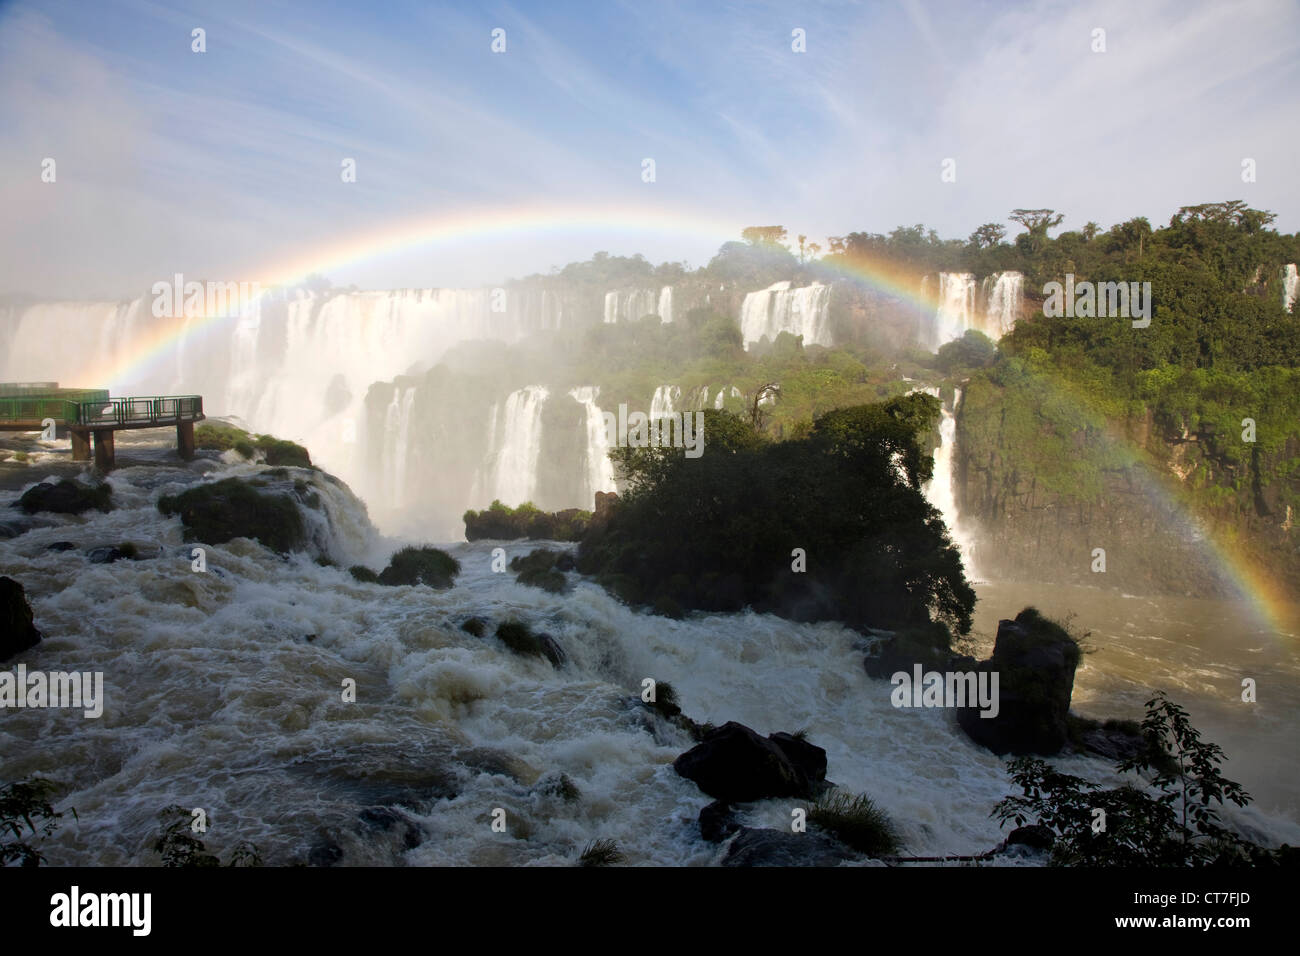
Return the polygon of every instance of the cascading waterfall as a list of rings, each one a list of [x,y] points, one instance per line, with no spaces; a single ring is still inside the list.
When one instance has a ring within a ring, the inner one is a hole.
[[[935,313],[922,321],[919,337],[920,344],[934,350],[947,343],[959,339],[969,330],[976,330],[996,341],[1013,329],[1020,312],[1023,295],[1023,274],[1014,270],[988,275],[978,286],[972,273],[939,273]],[[926,276],[921,281],[921,297],[928,302],[934,277]]]
[[[356,425],[365,420],[364,397],[370,385],[411,372],[413,362],[431,366],[460,341],[495,338],[513,342],[534,331],[562,326],[562,297],[549,289],[512,284],[499,296],[489,289],[438,289],[317,293],[301,290],[270,292],[252,301],[239,315],[226,319],[154,317],[150,295],[123,302],[55,302],[5,310],[0,380],[48,380],[83,387],[108,387],[117,394],[202,393],[208,415],[235,415],[255,429],[306,444],[315,461],[354,487],[381,487],[384,480],[355,449]],[[326,394],[343,396],[342,406],[326,402]]]
[[[652,398],[650,412],[650,419],[662,418],[672,414],[676,411],[681,395],[681,387],[670,385],[661,385],[656,390]]]
[[[995,342],[1013,329],[1020,312],[1023,290],[1023,273],[1008,271],[994,274],[985,278],[982,289],[986,305],[983,332]]]
[[[609,324],[639,319],[646,315],[657,314],[665,321],[671,321],[671,287],[666,286],[658,293],[651,289],[641,289],[607,292],[604,301],[604,323]],[[666,303],[670,314],[665,318],[661,309]]]
[[[782,331],[803,337],[804,345],[832,346],[828,318],[830,286],[816,282],[800,288],[792,288],[790,280],[775,283],[764,290],[748,293],[743,301],[741,311],[741,330],[745,348],[766,337],[772,342]]]
[[[592,385],[572,389],[568,394],[585,407],[586,419],[586,462],[584,486],[582,492],[583,508],[593,507],[595,491],[615,491],[615,479],[613,465],[608,457],[609,445],[602,411],[595,402],[600,390]]]
[[[1295,263],[1285,265],[1283,272],[1283,306],[1286,312],[1291,313],[1297,298],[1300,293],[1300,274]]]
[[[923,493],[932,506],[941,513],[954,543],[961,552],[967,578],[974,581],[978,574],[975,562],[975,540],[963,530],[958,506],[956,492],[957,478],[955,474],[956,419],[954,411],[943,405],[941,409],[940,436],[941,441],[933,456],[933,472],[931,480],[923,487]],[[954,389],[953,410],[957,408],[961,400],[961,389]],[[924,388],[927,393],[939,397],[939,388]]]
[[[481,507],[496,499],[511,507],[533,500],[538,482],[538,466],[542,445],[542,410],[549,393],[544,386],[529,386],[509,394],[502,406],[493,407],[490,452],[483,466],[481,479],[475,481],[476,506]]]
[[[661,290],[658,303],[657,313],[664,323],[673,323],[673,290],[672,286],[666,285]]]

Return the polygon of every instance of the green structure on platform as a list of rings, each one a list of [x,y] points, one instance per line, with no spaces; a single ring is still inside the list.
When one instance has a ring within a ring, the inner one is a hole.
[[[204,419],[202,397],[197,395],[112,398],[106,389],[61,388],[54,382],[0,383],[0,431],[52,431],[56,435],[71,435],[74,460],[90,460],[92,436],[96,466],[109,471],[115,463],[113,434],[119,430],[176,426],[179,456],[187,460],[194,455],[194,424]]]

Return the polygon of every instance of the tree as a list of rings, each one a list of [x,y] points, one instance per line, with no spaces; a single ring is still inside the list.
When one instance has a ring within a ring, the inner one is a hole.
[[[753,245],[774,245],[783,246],[787,236],[787,230],[782,226],[753,226],[744,228],[741,234],[742,238]]]
[[[1086,241],[1091,241],[1100,232],[1100,225],[1094,221],[1088,221],[1081,231],[1083,236]]]
[[[1060,225],[1064,218],[1064,214],[1057,214],[1053,209],[1014,209],[1008,219],[1024,226],[1033,238],[1047,239],[1047,230]]]
[[[1002,242],[1006,234],[1006,228],[999,223],[987,223],[978,227],[969,238],[969,242],[978,248],[989,248]]]
[[[62,814],[55,811],[49,799],[54,792],[56,786],[50,781],[35,777],[28,780],[14,782],[0,788],[0,837],[12,837],[0,843],[0,867],[16,861],[23,867],[37,867],[45,859],[40,852],[22,840],[25,830],[33,836],[47,837],[54,831]]]
[[[778,383],[769,382],[762,385],[749,395],[747,402],[751,427],[758,433],[762,433],[765,422],[765,415],[761,407],[769,400],[779,397],[781,390]]]
[[[1222,777],[1217,766],[1225,758],[1219,746],[1202,742],[1184,710],[1160,692],[1146,702],[1146,715],[1140,728],[1143,745],[1133,756],[1117,761],[1116,771],[1151,775],[1155,795],[1132,782],[1106,791],[1085,779],[1061,773],[1037,758],[1020,758],[1009,762],[1008,770],[1023,794],[999,801],[992,813],[1003,825],[1012,820],[1020,827],[1031,819],[1055,833],[1052,862],[1063,865],[1187,866],[1268,861],[1274,854],[1221,826],[1216,808],[1227,800],[1244,808],[1252,799],[1239,784]],[[1105,828],[1094,829],[1098,809],[1104,812]]]

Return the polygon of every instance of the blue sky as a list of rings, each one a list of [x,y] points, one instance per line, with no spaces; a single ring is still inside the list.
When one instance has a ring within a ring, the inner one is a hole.
[[[104,2],[16,2],[0,5],[0,205],[6,212],[0,259],[0,291],[72,296],[135,294],[171,272],[238,280],[257,264],[295,258],[322,243],[408,219],[533,202],[659,206],[737,225],[779,223],[812,239],[919,222],[961,238],[1018,206],[1050,206],[1066,214],[1066,227],[1144,216],[1163,224],[1179,205],[1238,198],[1279,213],[1278,228],[1300,229],[1300,109],[1300,5],[1285,2],[903,3],[279,3]],[[489,284],[587,256],[596,249],[704,264],[724,236],[649,234],[629,225],[604,235],[566,233],[437,244],[335,269],[332,280],[372,287]],[[340,158],[357,158],[358,182],[340,183]],[[57,183],[39,182],[44,157],[57,161]],[[491,30],[506,30],[507,53],[490,52]],[[190,52],[194,27],[206,29],[207,53]],[[641,182],[642,158],[656,159],[656,183]],[[956,159],[957,182],[940,182],[941,162]],[[1245,156],[1257,162],[1257,182],[1240,181]],[[790,50],[795,27],[806,30],[807,53]],[[1106,53],[1090,49],[1096,27],[1106,29]]]

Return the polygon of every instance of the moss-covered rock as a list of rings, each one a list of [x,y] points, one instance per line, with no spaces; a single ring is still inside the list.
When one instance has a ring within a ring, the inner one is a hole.
[[[88,485],[69,479],[64,479],[56,483],[42,482],[27,490],[14,505],[28,514],[47,512],[66,514],[81,514],[92,509],[107,512],[112,510],[111,487],[106,483]]]
[[[195,448],[221,451],[233,450],[246,459],[253,459],[260,450],[267,465],[277,466],[313,467],[307,448],[295,443],[268,435],[253,435],[244,430],[228,424],[219,422],[205,422],[195,428]]]
[[[524,623],[517,621],[504,621],[497,627],[496,635],[511,651],[523,656],[544,657],[556,667],[562,666],[566,658],[563,651],[553,637],[544,633],[535,633]]]
[[[304,549],[306,542],[306,528],[297,502],[291,495],[270,490],[262,490],[249,481],[237,478],[230,478],[188,489],[177,495],[160,497],[158,510],[166,516],[179,515],[185,528],[184,540],[219,545],[240,537],[254,538],[272,550],[283,553]]]
[[[460,570],[460,563],[444,551],[434,548],[409,546],[395,553],[387,566],[378,576],[379,583],[394,586],[423,584],[436,589],[450,588]]]
[[[361,565],[356,565],[349,568],[349,572],[356,581],[363,583],[379,583],[379,575],[371,569]]]
[[[463,517],[465,523],[467,540],[513,540],[517,539],[579,541],[586,532],[592,513],[577,509],[568,509],[552,513],[544,512],[527,502],[514,509],[495,500],[490,507],[481,511],[466,511]]]
[[[537,549],[526,556],[513,558],[510,563],[510,569],[518,572],[516,579],[519,583],[540,588],[552,593],[562,593],[566,588],[567,584],[565,576],[558,568],[558,559],[563,555],[559,552],[548,549]]]

